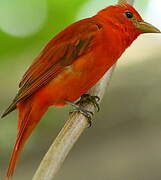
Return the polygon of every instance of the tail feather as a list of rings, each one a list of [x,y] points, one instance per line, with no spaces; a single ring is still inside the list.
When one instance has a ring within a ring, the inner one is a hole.
[[[28,103],[22,103],[18,105],[19,111],[19,120],[18,129],[19,129],[15,145],[12,153],[7,172],[6,179],[10,179],[13,175],[15,167],[21,152],[24,145],[27,139],[30,135],[40,119],[47,109],[47,107],[39,107],[39,105],[35,105],[34,107],[33,103],[31,106],[30,102],[26,102]]]

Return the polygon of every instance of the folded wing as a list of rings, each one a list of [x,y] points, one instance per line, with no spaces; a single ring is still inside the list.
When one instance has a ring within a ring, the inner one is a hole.
[[[60,33],[50,41],[41,53],[32,64],[24,75],[19,85],[20,88],[17,94],[12,103],[2,116],[3,117],[12,111],[16,109],[16,104],[19,102],[24,100],[30,96],[42,87],[44,86],[57,76],[61,72],[63,71],[65,67],[71,65],[79,57],[84,55],[90,51],[92,47],[94,39],[101,28],[97,23],[91,22],[87,19],[78,22],[70,26]]]

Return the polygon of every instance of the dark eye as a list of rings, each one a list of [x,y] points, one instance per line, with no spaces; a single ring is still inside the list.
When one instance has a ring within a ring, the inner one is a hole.
[[[127,12],[125,12],[126,17],[130,19],[133,18],[133,14],[129,11]]]

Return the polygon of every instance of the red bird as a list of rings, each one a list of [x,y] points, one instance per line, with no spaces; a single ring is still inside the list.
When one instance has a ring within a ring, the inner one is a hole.
[[[128,4],[125,4],[110,6],[102,10],[92,17],[78,21],[68,27],[62,31],[51,40],[40,54],[35,60],[24,75],[19,85],[19,91],[12,103],[2,116],[3,117],[12,111],[18,108],[19,112],[18,132],[16,141],[12,155],[7,173],[7,179],[11,178],[19,155],[25,142],[43,115],[47,110],[49,106],[63,106],[69,103],[66,102],[74,102],[91,88],[107,71],[118,59],[122,54],[141,33],[159,33],[160,31],[153,26],[145,22],[134,8]]]

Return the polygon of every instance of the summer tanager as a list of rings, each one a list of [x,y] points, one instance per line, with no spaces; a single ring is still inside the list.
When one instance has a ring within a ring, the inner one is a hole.
[[[67,102],[74,102],[91,88],[107,71],[118,59],[122,54],[141,33],[159,33],[160,31],[153,26],[145,22],[134,8],[128,4],[125,4],[110,6],[100,11],[94,16],[74,23],[62,31],[51,40],[32,64],[24,75],[19,85],[19,90],[12,103],[2,116],[3,117],[15,109],[19,109],[18,133],[17,138],[12,155],[7,173],[7,179],[12,177],[17,160],[21,150],[25,142],[43,115],[47,110],[49,106],[63,106],[67,104]]]

